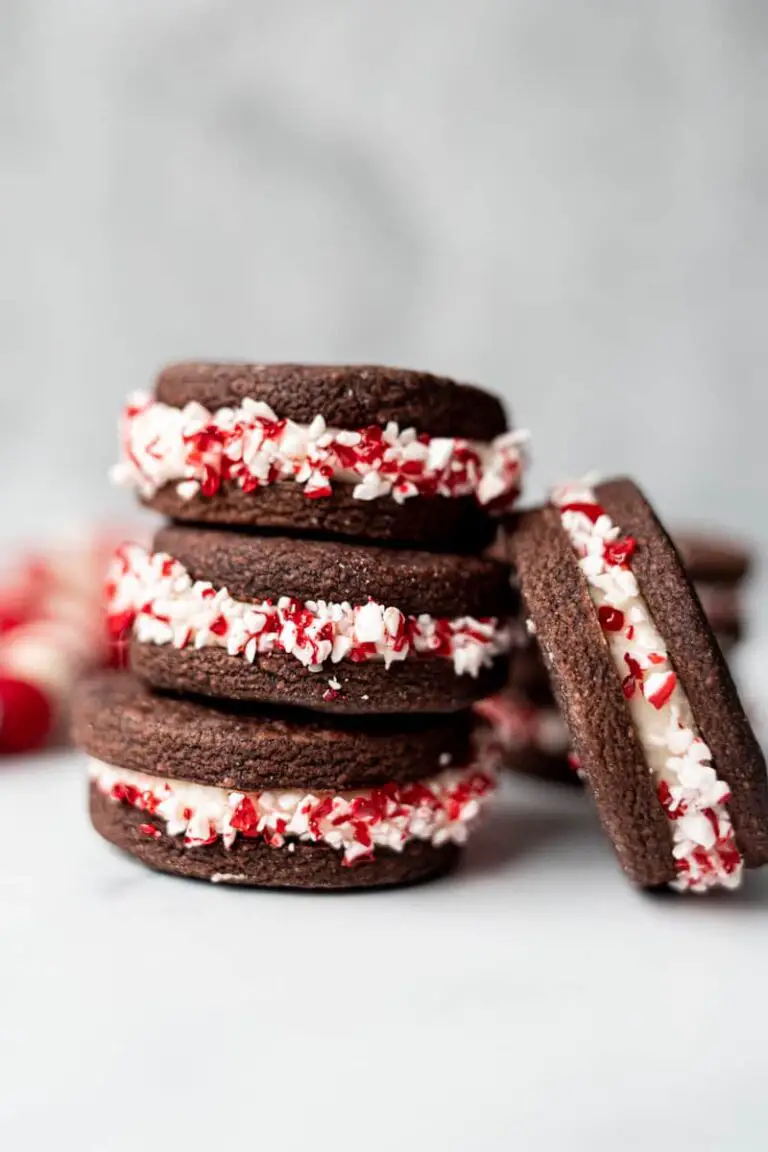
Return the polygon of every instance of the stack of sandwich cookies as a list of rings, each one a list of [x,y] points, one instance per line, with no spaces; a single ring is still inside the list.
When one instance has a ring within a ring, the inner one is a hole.
[[[499,695],[483,700],[477,705],[477,712],[489,726],[504,765],[513,771],[560,783],[572,784],[582,780],[578,760],[571,750],[568,728],[558,707],[547,669],[535,638],[529,635],[525,647],[515,649],[511,660],[508,683]],[[675,532],[675,545],[721,650],[731,657],[745,630],[742,587],[751,567],[751,555],[745,547],[716,533],[699,534]],[[506,555],[507,544],[505,536],[490,553],[501,559]]]
[[[768,862],[768,789],[765,762],[742,708],[726,664],[671,541],[634,483],[623,479],[591,488],[573,484],[557,490],[550,505],[520,516],[509,542],[527,612],[542,652],[581,767],[595,797],[599,813],[627,875],[640,886],[667,886],[698,892],[738,886],[744,869]]]
[[[507,433],[504,412],[493,396],[442,378],[390,369],[193,364],[163,371],[154,397],[132,401],[125,415],[118,479],[135,485],[143,502],[173,517],[148,549],[126,544],[116,554],[107,589],[111,634],[126,638],[133,673],[94,684],[81,697],[76,735],[90,757],[92,821],[104,837],[158,869],[231,883],[302,887],[364,887],[423,879],[446,871],[493,788],[488,754],[474,752],[472,704],[502,686],[515,630],[515,599],[505,565],[476,555],[495,533],[494,516],[509,509],[519,492],[522,470],[521,437]]]

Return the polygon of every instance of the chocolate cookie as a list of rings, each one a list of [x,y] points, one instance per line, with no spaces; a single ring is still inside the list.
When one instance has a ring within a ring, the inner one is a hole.
[[[156,868],[216,882],[311,888],[363,887],[407,882],[442,873],[453,861],[493,787],[493,774],[470,748],[471,719],[399,718],[386,728],[381,720],[367,723],[241,710],[229,712],[194,701],[152,695],[131,675],[112,673],[82,685],[75,706],[75,736],[89,756],[90,800],[93,824],[104,837]]]
[[[684,531],[675,534],[675,543],[690,578],[695,583],[736,586],[747,577],[752,566],[752,554],[745,544],[724,537],[717,534],[707,534]]]
[[[520,516],[509,541],[521,588],[582,768],[593,791],[600,815],[626,872],[639,886],[667,885],[696,891],[737,885],[744,869],[768,862],[768,785],[765,762],[740,702],[727,667],[673,545],[645,499],[630,480],[617,480],[591,489],[575,484],[555,492],[552,505]]]
[[[702,608],[722,649],[728,652],[743,639],[745,630],[744,617],[740,594],[736,588],[696,582],[695,589]]]
[[[365,366],[194,364],[172,365],[159,375],[155,396],[133,396],[125,409],[122,434],[123,456],[114,477],[136,488],[146,504],[180,521],[277,530],[289,534],[343,537],[467,553],[482,550],[494,533],[493,513],[512,507],[522,483],[522,436],[508,432],[501,402],[480,389],[423,373]]]
[[[109,617],[113,632],[132,634],[131,660],[135,671],[155,687],[230,699],[260,701],[352,713],[439,712],[459,710],[502,686],[506,676],[506,657],[514,637],[510,619],[515,605],[505,566],[490,560],[373,548],[328,541],[305,541],[176,527],[159,532],[153,553],[129,545],[118,553],[109,587]]]
[[[448,843],[436,847],[419,841],[410,842],[400,853],[382,848],[375,859],[362,861],[354,867],[345,867],[340,853],[325,844],[292,843],[289,849],[276,850],[263,840],[239,839],[227,850],[220,841],[203,847],[186,847],[180,838],[147,833],[151,826],[142,812],[114,802],[91,783],[89,795],[90,816],[95,829],[103,838],[132,855],[151,868],[189,878],[240,886],[325,890],[345,890],[402,885],[434,879],[448,872],[458,861],[460,850],[457,845]]]
[[[125,672],[99,675],[81,685],[74,701],[73,728],[75,743],[94,758],[132,770],[216,786],[248,790],[294,786],[334,790],[378,786],[390,781],[411,782],[448,763],[468,764],[472,753],[473,717],[469,711],[446,716],[346,717],[288,710],[242,707],[151,692],[139,678]]]

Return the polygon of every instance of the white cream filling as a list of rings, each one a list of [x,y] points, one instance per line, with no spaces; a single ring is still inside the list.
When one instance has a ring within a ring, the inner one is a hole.
[[[293,656],[312,672],[320,671],[327,660],[335,664],[346,659],[382,660],[386,667],[411,655],[451,658],[457,675],[466,674],[475,677],[498,656],[509,651],[513,638],[512,629],[493,618],[486,620],[463,617],[449,620],[424,614],[407,618],[397,608],[372,601],[355,607],[347,602],[310,601],[300,604],[288,597],[280,597],[276,604],[239,601],[230,597],[226,589],[214,589],[209,582],[193,581],[184,566],[165,553],[151,553],[137,545],[126,545],[119,551],[110,573],[108,614],[113,622],[124,617],[140,642],[184,648],[220,647],[251,662],[260,654],[281,651]]]
[[[329,428],[320,414],[308,426],[280,419],[267,404],[246,398],[239,407],[225,407],[212,412],[195,402],[179,408],[160,403],[142,392],[130,397],[123,421],[123,458],[112,470],[113,481],[136,488],[147,499],[168,483],[173,485],[185,501],[226,479],[247,490],[289,480],[302,485],[308,498],[330,495],[330,481],[353,486],[354,499],[372,500],[389,495],[400,504],[424,491],[448,497],[475,495],[481,505],[514,500],[523,482],[525,432],[508,432],[487,443],[444,437],[420,437],[414,428],[401,430],[393,421],[380,430],[348,430]]]
[[[89,778],[103,794],[146,813],[148,822],[140,828],[147,837],[181,836],[186,847],[203,847],[220,837],[228,849],[239,835],[262,838],[273,847],[292,847],[291,840],[324,843],[343,853],[345,865],[373,855],[378,847],[400,852],[410,840],[426,841],[436,847],[448,843],[463,844],[495,785],[491,767],[446,768],[420,783],[389,784],[383,787],[337,792],[290,789],[247,792],[197,784],[189,781],[166,778],[115,767],[89,757]]]

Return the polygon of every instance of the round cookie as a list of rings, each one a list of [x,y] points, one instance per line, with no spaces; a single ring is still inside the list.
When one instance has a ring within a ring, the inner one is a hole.
[[[354,868],[344,868],[335,850],[324,845],[297,843],[291,852],[276,851],[262,840],[240,839],[228,850],[219,842],[200,848],[186,848],[177,837],[155,837],[147,834],[147,822],[143,813],[132,808],[114,804],[92,784],[89,795],[89,811],[94,828],[105,839],[151,868],[189,878],[240,886],[338,890],[397,886],[435,879],[449,871],[458,861],[460,850],[454,843],[434,847],[418,841],[411,843],[399,853],[383,851],[375,863],[361,864]]]
[[[132,635],[131,662],[135,671],[155,687],[234,700],[257,701],[348,713],[449,712],[463,708],[503,686],[514,631],[510,622],[515,604],[504,565],[484,559],[384,549],[327,541],[307,541],[170,526],[157,535],[153,554],[133,545],[118,552],[108,591],[112,632]]]
[[[745,544],[718,535],[685,531],[674,534],[675,543],[685,568],[694,584],[737,585],[747,577],[752,567],[753,555]]]
[[[355,888],[407,883],[438,875],[451,866],[493,787],[492,771],[473,762],[470,746],[471,718],[399,718],[388,725],[376,723],[239,710],[232,713],[194,701],[152,694],[131,674],[110,673],[81,686],[75,705],[75,738],[89,756],[91,821],[102,836],[152,867],[190,877],[235,884],[303,888]]]
[[[425,372],[373,365],[326,365],[183,362],[166,366],[156,378],[156,399],[177,408],[195,402],[210,410],[236,406],[247,398],[265,403],[285,419],[309,425],[321,409],[328,425],[347,429],[398,422],[402,427],[413,426],[429,436],[449,437],[460,433],[468,439],[489,440],[507,430],[505,410],[498,398],[479,388]]]
[[[571,484],[556,491],[551,505],[520,516],[508,539],[525,604],[546,661],[582,769],[592,789],[600,816],[629,878],[642,887],[666,885],[695,891],[738,886],[744,868],[768,863],[768,785],[765,762],[742,707],[725,662],[672,543],[642,494],[630,480],[618,480],[591,488]]]
[[[123,454],[114,478],[135,487],[146,504],[175,519],[192,523],[265,528],[291,534],[339,537],[468,553],[480,551],[494,535],[493,511],[511,507],[522,483],[523,460],[520,434],[508,433],[504,410],[497,398],[481,389],[424,373],[384,367],[181,363],[160,372],[154,397],[139,394],[128,401],[122,425]]]
[[[388,781],[409,782],[425,776],[425,766],[469,762],[472,754],[473,716],[469,711],[446,716],[347,717],[272,708],[245,707],[151,692],[139,678],[125,671],[86,680],[79,688],[73,712],[73,734],[76,744],[95,759],[129,769],[223,787],[251,790],[295,786],[331,790],[380,786]]]

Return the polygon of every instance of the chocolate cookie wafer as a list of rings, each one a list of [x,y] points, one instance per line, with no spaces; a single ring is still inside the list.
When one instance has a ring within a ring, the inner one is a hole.
[[[307,888],[355,888],[407,883],[438,875],[452,865],[493,788],[492,767],[475,762],[471,748],[471,716],[347,719],[287,713],[227,709],[149,692],[136,677],[114,673],[83,684],[75,703],[75,739],[89,756],[90,810],[95,829],[105,838],[155,869],[230,884]]]
[[[703,609],[722,648],[728,652],[743,638],[745,631],[745,616],[742,595],[742,587],[752,567],[752,554],[745,545],[721,535],[685,532],[675,535],[675,542],[690,578],[694,584]]]
[[[673,545],[646,500],[630,480],[617,480],[595,488],[571,484],[556,491],[551,505],[520,516],[509,541],[527,610],[543,653],[582,768],[593,791],[601,818],[629,878],[643,887],[666,885],[694,891],[737,886],[745,869],[768,862],[768,785],[765,762],[740,702],[730,674]]]
[[[159,532],[152,552],[131,545],[121,550],[115,561],[109,587],[109,616],[113,632],[131,634],[131,663],[137,673],[154,687],[234,700],[261,701],[349,713],[448,712],[463,708],[501,687],[506,677],[506,658],[513,640],[511,618],[514,604],[506,566],[488,559],[368,547],[332,541],[310,541],[171,526]]]
[[[383,367],[180,363],[167,368],[159,374],[154,396],[138,394],[130,398],[123,417],[122,458],[114,471],[115,479],[135,487],[146,504],[178,521],[277,530],[284,534],[341,537],[467,553],[480,551],[494,535],[493,513],[511,508],[522,484],[522,435],[509,431],[501,402],[484,390],[425,373]]]

